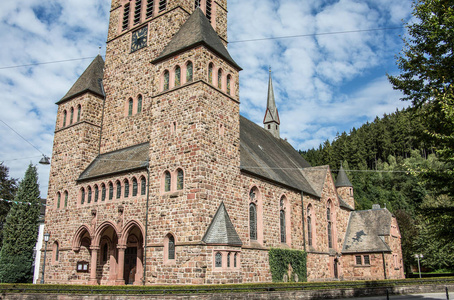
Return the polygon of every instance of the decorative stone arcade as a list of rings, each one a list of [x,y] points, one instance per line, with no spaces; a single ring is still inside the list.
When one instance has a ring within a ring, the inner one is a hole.
[[[76,253],[88,251],[90,259],[89,266],[86,271],[89,271],[89,279],[88,283],[92,285],[104,284],[111,285],[118,285],[131,284],[138,285],[142,284],[143,272],[143,240],[144,242],[143,226],[139,223],[135,221],[131,221],[127,225],[120,229],[112,222],[107,221],[103,223],[94,231],[88,225],[82,225],[75,234],[73,241],[73,251]],[[83,263],[80,267],[83,268]]]

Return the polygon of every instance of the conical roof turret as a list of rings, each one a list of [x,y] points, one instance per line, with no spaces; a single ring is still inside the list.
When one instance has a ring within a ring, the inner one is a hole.
[[[337,187],[353,187],[342,165],[341,166],[338,173],[337,179],[335,185]]]

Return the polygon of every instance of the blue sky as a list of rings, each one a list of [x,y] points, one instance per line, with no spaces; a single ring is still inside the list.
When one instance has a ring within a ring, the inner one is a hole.
[[[399,100],[401,93],[393,90],[386,78],[386,73],[397,74],[394,57],[402,48],[401,36],[405,35],[404,28],[382,31],[374,31],[236,43],[229,44],[229,52],[243,70],[240,74],[240,86],[241,114],[261,125],[264,115],[267,95],[268,69],[271,65],[276,99],[281,121],[281,137],[286,138],[296,149],[307,150],[335,137],[337,132],[347,131],[386,113],[409,105]],[[5,0],[0,2],[0,28],[2,44],[0,48],[0,78],[1,102],[0,119],[7,123],[45,154],[51,155],[57,107],[54,103],[61,99],[100,50],[104,56],[110,5],[110,0]],[[229,0],[229,41],[237,41],[264,38],[395,27],[402,26],[402,20],[408,21],[411,17],[411,0],[237,0]],[[0,122],[0,158],[10,169],[11,177],[21,178],[30,162],[37,164],[41,154]],[[46,197],[49,167],[38,165],[42,197]],[[87,57],[87,59],[17,68],[6,67],[67,60]]]

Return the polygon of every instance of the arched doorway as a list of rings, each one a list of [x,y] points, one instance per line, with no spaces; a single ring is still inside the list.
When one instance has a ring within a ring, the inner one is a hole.
[[[122,248],[124,248],[124,257],[123,276],[125,284],[131,284],[138,285],[142,284],[143,272],[143,236],[142,231],[140,225],[134,222],[132,222],[126,226],[123,232],[125,238],[122,242],[124,243]]]
[[[91,246],[92,252],[90,272],[90,284],[102,284],[113,285],[117,284],[118,276],[117,274],[118,270],[118,251],[117,247],[118,243],[118,235],[116,229],[113,224],[106,222],[98,228],[96,237],[93,241]]]

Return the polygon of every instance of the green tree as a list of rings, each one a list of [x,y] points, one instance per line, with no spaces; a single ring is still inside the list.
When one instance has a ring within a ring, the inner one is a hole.
[[[3,201],[0,201],[0,250],[2,246],[2,230],[8,213],[11,205],[6,200],[13,200],[17,189],[17,180],[9,177],[9,169],[0,161],[0,199],[3,199]]]
[[[33,249],[37,240],[38,228],[38,222],[40,206],[38,177],[36,167],[30,164],[25,174],[24,178],[20,183],[10,211],[8,214],[3,230],[3,246],[0,252],[0,278],[2,282],[21,283],[31,282],[33,277],[32,264],[33,266]]]

